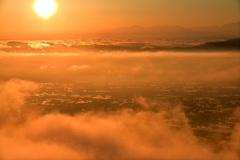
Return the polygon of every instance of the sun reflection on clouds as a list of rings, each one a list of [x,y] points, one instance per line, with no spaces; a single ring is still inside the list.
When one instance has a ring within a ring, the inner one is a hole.
[[[71,66],[67,69],[72,70],[84,70],[89,69],[90,66],[88,65],[79,65],[81,66],[77,65],[72,65],[74,66]]]
[[[35,49],[44,49],[42,48],[50,47],[50,44],[44,43],[36,43],[32,42],[34,43],[28,43],[29,46]]]

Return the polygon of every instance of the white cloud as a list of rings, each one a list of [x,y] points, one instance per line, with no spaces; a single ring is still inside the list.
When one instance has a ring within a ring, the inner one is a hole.
[[[52,66],[42,65],[41,67],[40,65],[40,70],[49,69],[54,69],[55,67],[56,66]]]
[[[89,69],[90,66],[88,65],[80,65],[82,66],[76,65],[72,65],[74,66],[71,66],[67,69],[72,70],[84,70]]]

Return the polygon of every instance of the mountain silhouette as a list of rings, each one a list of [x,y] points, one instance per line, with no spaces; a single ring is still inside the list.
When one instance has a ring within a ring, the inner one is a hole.
[[[187,28],[179,26],[154,26],[148,27],[134,26],[122,28],[119,28],[102,32],[96,33],[95,36],[105,37],[118,38],[170,38],[177,39],[181,38],[194,39],[234,39],[240,37],[240,22],[235,23],[227,24],[221,26],[203,27],[197,27]]]
[[[193,47],[191,48],[200,49],[215,50],[240,50],[240,38],[236,38],[238,39],[233,39],[225,41],[214,42],[210,42],[204,43],[205,44],[199,46]]]

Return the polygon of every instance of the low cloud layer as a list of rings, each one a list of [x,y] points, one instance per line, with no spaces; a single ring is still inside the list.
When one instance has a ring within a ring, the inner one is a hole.
[[[151,53],[147,52],[143,53],[137,53],[125,52],[127,53],[122,53],[80,54],[64,56],[62,54],[36,55],[25,56],[20,54],[16,55],[4,54],[0,54],[0,62],[1,66],[0,71],[0,78],[5,80],[13,78],[17,78],[40,82],[68,82],[85,81],[97,83],[102,81],[109,82],[119,83],[132,81],[137,82],[162,82],[166,83],[170,82],[199,82],[216,84],[221,83],[233,84],[231,83],[239,84],[240,78],[240,67],[239,63],[240,55],[232,52],[228,53],[199,53],[167,52]]]
[[[81,66],[77,65],[72,65],[74,66],[71,66],[67,69],[72,70],[85,70],[89,68],[89,66],[87,65],[79,65]]]
[[[25,81],[17,79],[12,79],[12,80],[5,82],[0,82],[0,111],[1,109],[0,116],[0,129],[2,125],[11,124],[16,124],[21,122],[28,117],[33,110],[29,107],[25,105],[25,97],[38,88],[38,86],[36,83],[30,82]]]
[[[0,159],[213,159],[236,160],[240,157],[239,134],[240,128],[238,122],[232,135],[232,140],[226,143],[223,149],[219,152],[214,152],[212,148],[200,141],[196,137],[188,124],[188,120],[184,113],[181,109],[181,105],[166,103],[152,105],[144,97],[139,97],[138,101],[143,108],[141,111],[123,110],[112,113],[84,113],[73,116],[57,113],[42,114],[37,111],[33,111],[33,106],[29,107],[24,102],[24,97],[28,94],[38,88],[36,83],[14,79],[1,84],[0,101],[0,106],[1,112],[0,116],[1,120],[0,131]],[[178,122],[175,126],[169,121]],[[239,117],[239,111],[236,111],[236,116]],[[22,119],[22,116],[29,118]]]

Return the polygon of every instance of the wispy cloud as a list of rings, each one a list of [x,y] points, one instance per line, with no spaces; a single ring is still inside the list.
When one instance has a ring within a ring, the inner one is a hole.
[[[74,66],[71,66],[67,69],[72,70],[84,70],[89,69],[90,66],[88,65],[79,65],[81,66],[77,65],[72,65]]]
[[[40,70],[53,69],[55,68],[55,66],[51,66],[43,65],[41,67],[40,65]]]

